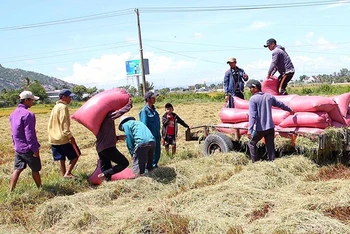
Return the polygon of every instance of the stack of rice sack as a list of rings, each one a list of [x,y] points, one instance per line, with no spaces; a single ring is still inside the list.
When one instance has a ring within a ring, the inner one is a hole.
[[[331,126],[338,127],[350,126],[350,110],[349,106],[350,98],[350,93],[346,93],[338,96],[333,97],[311,96],[287,95],[279,96],[277,90],[277,79],[267,79],[262,84],[262,91],[266,93],[270,93],[275,96],[277,100],[281,101],[294,110],[295,114],[291,116],[290,112],[277,108],[273,107],[272,113],[275,126],[275,129],[281,132],[314,133],[322,133],[324,129]],[[218,130],[227,133],[233,133],[233,129],[225,128],[225,126],[230,126],[236,128],[248,128],[249,112],[249,101],[234,97],[235,108],[222,108],[220,114],[220,118],[222,122]],[[240,129],[240,134],[246,134],[248,130]]]

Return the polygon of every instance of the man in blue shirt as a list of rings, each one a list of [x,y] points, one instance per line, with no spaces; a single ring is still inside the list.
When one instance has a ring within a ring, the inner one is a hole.
[[[233,100],[233,96],[240,97],[238,98],[244,99],[244,93],[243,95],[244,87],[244,82],[248,80],[248,76],[243,69],[236,66],[237,61],[236,58],[229,58],[227,62],[227,63],[230,67],[225,73],[223,85],[224,85],[225,96],[225,100],[226,104],[228,101],[228,107],[233,108],[234,106]]]
[[[29,91],[24,91],[19,95],[20,99],[20,103],[10,116],[10,120],[12,136],[15,152],[15,159],[14,170],[11,177],[10,184],[10,193],[14,189],[17,183],[19,177],[21,173],[28,165],[32,171],[32,176],[38,188],[42,186],[41,181],[41,177],[39,173],[41,169],[41,164],[39,152],[40,145],[37,139],[35,126],[36,124],[36,119],[34,114],[28,110],[33,104],[34,100],[38,100],[40,97],[35,96]]]
[[[249,148],[252,161],[255,162],[259,160],[259,157],[257,153],[257,144],[264,136],[265,140],[265,143],[269,161],[273,161],[275,159],[274,128],[275,126],[273,122],[272,115],[272,106],[278,107],[286,111],[288,111],[294,114],[293,110],[287,106],[283,103],[277,100],[272,94],[266,93],[261,92],[261,83],[256,80],[250,80],[247,84],[247,88],[248,86],[252,95],[249,101],[249,118],[248,137],[251,139],[249,143]]]
[[[154,105],[156,101],[156,96],[157,98],[158,94],[151,91],[148,91],[145,95],[145,99],[146,103],[144,107],[140,110],[139,117],[140,121],[144,123],[149,129],[153,135],[156,143],[156,146],[153,158],[153,167],[156,168],[158,167],[158,163],[160,158],[161,150],[161,146],[160,141],[161,143],[160,124],[160,119],[159,114],[156,109]]]

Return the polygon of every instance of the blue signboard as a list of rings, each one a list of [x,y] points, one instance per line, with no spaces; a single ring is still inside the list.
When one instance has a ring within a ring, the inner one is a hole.
[[[128,76],[138,76],[142,75],[142,71],[140,58],[139,60],[130,60],[125,62],[126,66],[127,77]],[[145,71],[145,75],[149,75],[149,63],[148,59],[143,59],[143,63]]]

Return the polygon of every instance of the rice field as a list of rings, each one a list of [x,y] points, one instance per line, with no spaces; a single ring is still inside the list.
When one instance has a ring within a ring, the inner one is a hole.
[[[75,180],[61,179],[58,166],[54,164],[47,140],[47,123],[51,107],[37,107],[33,108],[37,118],[37,133],[41,146],[42,172],[43,187],[39,190],[35,186],[28,168],[23,172],[13,193],[8,192],[9,180],[13,165],[13,149],[8,118],[11,109],[0,110],[0,194],[0,233],[163,233],[267,233],[279,234],[310,233],[350,233],[350,171],[347,166],[340,164],[319,165],[303,155],[285,155],[272,162],[264,161],[252,164],[245,152],[234,152],[214,155],[209,157],[202,157],[202,145],[196,141],[186,142],[183,127],[179,126],[178,152],[174,157],[162,154],[159,168],[154,170],[149,177],[103,183],[99,188],[87,184],[87,177],[95,170],[97,157],[93,134],[76,122],[72,120],[72,131],[81,150],[82,154],[73,173],[79,177]],[[215,124],[219,122],[219,113],[222,103],[210,102],[206,103],[184,103],[174,105],[175,112],[191,126],[206,124]],[[128,114],[137,118],[142,105],[137,103]],[[130,159],[124,142],[118,142],[116,147]],[[161,116],[164,112],[163,103],[155,103]]]

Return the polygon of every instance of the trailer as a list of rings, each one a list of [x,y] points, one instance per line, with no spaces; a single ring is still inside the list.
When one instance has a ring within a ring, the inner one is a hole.
[[[315,148],[311,149],[315,155],[312,159],[323,159],[326,157],[328,160],[349,164],[350,140],[350,129],[346,128],[331,128],[322,132],[307,132],[298,130],[290,131],[275,129],[275,136],[290,140],[288,146],[284,148],[283,152],[278,148],[276,148],[276,155],[288,154],[297,152],[302,154],[306,152],[298,139],[307,139],[314,143]],[[198,141],[201,145],[203,142],[203,155],[207,156],[219,152],[225,153],[234,151],[249,154],[249,152],[247,144],[249,141],[247,134],[248,129],[237,124],[224,123],[224,124],[211,125],[213,124],[195,126],[186,130],[185,135],[186,141]],[[258,145],[259,154],[267,154],[264,145],[264,139],[262,139],[261,144]],[[245,138],[243,142],[241,138]],[[315,160],[319,162],[323,160]]]

